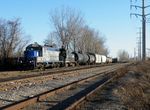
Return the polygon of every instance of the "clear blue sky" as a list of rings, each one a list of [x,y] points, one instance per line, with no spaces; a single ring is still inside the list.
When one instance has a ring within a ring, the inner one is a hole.
[[[70,7],[77,10],[80,10],[82,13],[86,22],[89,26],[98,30],[105,36],[106,40],[106,44],[110,51],[110,56],[116,56],[119,49],[124,49],[129,52],[129,54],[133,56],[133,52],[134,48],[138,45],[136,43],[138,35],[137,33],[139,29],[137,28],[141,26],[140,23],[140,18],[135,18],[134,16],[131,20],[130,17],[130,0],[0,0],[0,18],[3,18],[8,20],[10,19],[17,18],[21,18],[21,22],[22,24],[23,30],[27,35],[31,35],[31,42],[38,42],[41,44],[47,36],[49,32],[53,30],[50,25],[49,15],[51,10],[62,7],[63,6]],[[150,31],[148,32],[147,33],[147,40],[148,41],[150,41]],[[147,47],[150,47],[150,46],[147,42]],[[150,28],[148,26],[147,32]],[[136,10],[132,10],[133,13]]]

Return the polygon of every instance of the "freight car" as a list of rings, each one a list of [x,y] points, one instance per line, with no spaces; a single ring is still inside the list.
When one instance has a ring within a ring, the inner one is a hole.
[[[10,58],[5,58],[0,60],[0,71],[3,71],[8,70],[6,71],[11,70],[20,70],[22,67],[22,59],[24,58],[20,57],[8,57]]]
[[[112,63],[112,58],[111,57],[107,57],[106,60],[107,63]]]
[[[112,58],[107,58],[106,56],[93,53],[86,53],[74,52],[68,53],[70,52],[65,52],[63,48],[59,49],[48,46],[42,46],[36,43],[35,43],[27,46],[25,52],[24,51],[24,56],[27,66],[34,67],[32,68],[39,67],[52,67],[69,66],[81,65],[94,64],[99,64],[111,62],[113,60],[109,60]]]
[[[76,60],[77,64],[82,65],[83,64],[87,64],[89,60],[89,58],[88,54],[84,53],[73,52],[75,58],[75,62]]]
[[[95,59],[96,61],[95,55],[92,53],[87,53],[89,58],[88,63],[89,64],[95,64]]]
[[[117,63],[118,61],[118,59],[116,58],[112,58],[112,63]]]
[[[107,57],[103,55],[95,54],[94,53],[95,57],[95,63],[98,64],[106,63],[107,61]]]

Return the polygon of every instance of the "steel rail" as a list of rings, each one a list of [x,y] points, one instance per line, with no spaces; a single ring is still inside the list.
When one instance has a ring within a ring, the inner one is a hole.
[[[77,81],[75,81],[71,83],[58,87],[48,91],[42,93],[34,96],[32,97],[30,97],[26,99],[19,101],[16,102],[9,105],[7,105],[3,107],[0,108],[0,109],[5,110],[15,110],[20,109],[32,104],[36,103],[41,100],[46,98],[56,93],[57,92],[58,92],[70,87],[75,84],[85,82],[85,81],[93,79],[100,76],[101,75],[105,75],[113,72],[117,70],[118,68],[117,69],[113,69],[108,71],[106,71],[102,73],[101,73],[91,76],[81,79]]]
[[[68,72],[84,69],[88,69],[98,67],[104,67],[101,65],[95,65],[93,66],[94,65],[90,66],[82,67],[83,66],[71,69],[61,68],[63,69],[52,71],[45,71],[47,72],[43,71],[41,72],[36,74],[26,75],[13,77],[5,78],[0,78],[0,83],[8,82],[12,81],[16,81],[24,79],[32,78],[37,77],[50,75],[57,74],[61,74],[57,72]],[[106,66],[111,66],[109,65],[103,65]]]
[[[105,85],[109,82],[113,80],[116,76],[112,76],[113,74],[106,76],[101,80],[95,83],[83,90],[73,96],[72,96],[57,104],[48,110],[61,110],[59,109],[64,110],[75,110],[77,106],[83,102],[83,101],[87,99],[88,96],[92,95],[95,91],[99,89]]]

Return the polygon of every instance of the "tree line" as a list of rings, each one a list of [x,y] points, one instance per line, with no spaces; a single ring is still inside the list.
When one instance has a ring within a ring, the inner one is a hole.
[[[51,23],[50,25],[53,26],[53,29],[44,41],[44,44],[59,48],[63,45],[68,52],[77,51],[82,53],[87,52],[93,53],[102,54],[107,56],[109,52],[107,47],[105,46],[106,41],[105,37],[100,34],[100,32],[91,27],[87,25],[84,18],[81,13],[82,12],[77,11],[74,9],[66,7],[61,7],[63,8],[52,10],[49,15],[51,17],[49,18]],[[5,59],[13,57],[19,57],[23,55],[23,52],[26,46],[29,42],[29,39],[25,39],[21,26],[21,22],[19,18],[11,20],[1,19],[0,20],[0,60],[2,63]]]
[[[20,19],[16,18],[18,19],[10,20],[0,19],[0,59],[1,63],[4,63],[5,61],[5,59],[14,57],[18,57],[22,55],[23,54],[23,50],[26,45],[28,42],[28,40],[25,40],[22,35],[22,33]]]

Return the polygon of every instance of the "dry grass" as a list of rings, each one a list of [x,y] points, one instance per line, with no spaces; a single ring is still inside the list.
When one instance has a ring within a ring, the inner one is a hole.
[[[119,81],[120,86],[114,91],[115,94],[120,97],[120,98],[124,105],[128,107],[129,110],[149,110],[150,108],[150,62],[144,62],[140,63],[135,66],[129,67],[129,72],[125,71],[128,69],[124,69],[120,70],[120,75],[122,70],[127,72],[127,74],[125,74],[125,77],[121,78]]]
[[[117,70],[117,78],[124,76],[128,71],[128,70],[127,66],[126,68],[122,67],[124,68],[119,68],[121,69]]]

